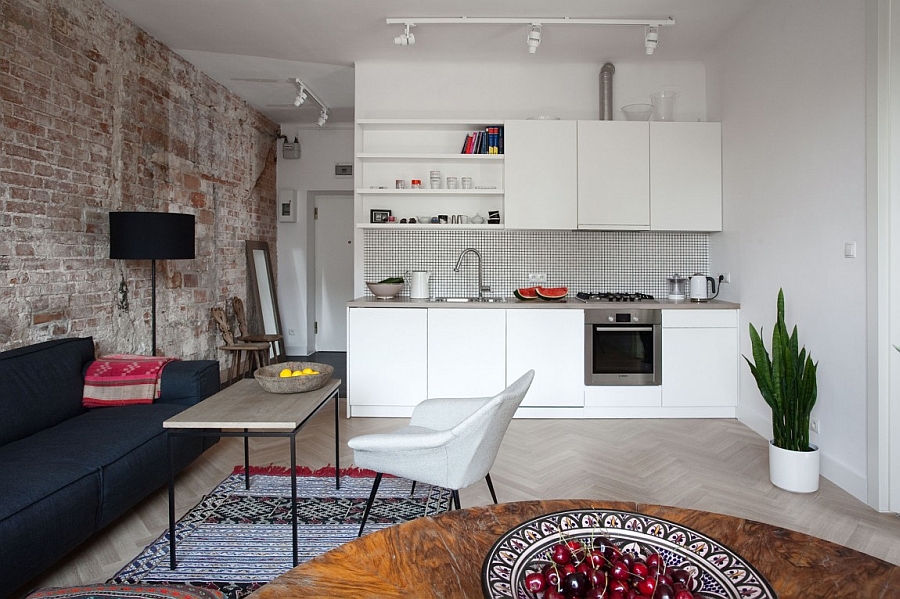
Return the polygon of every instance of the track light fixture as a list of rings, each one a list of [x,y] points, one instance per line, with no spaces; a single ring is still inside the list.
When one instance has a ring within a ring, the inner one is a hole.
[[[292,78],[287,80],[296,88],[296,96],[293,103],[295,107],[299,107],[305,103],[310,97],[321,109],[318,123],[320,127],[324,125],[328,117],[327,112],[327,108],[317,95],[313,93],[303,81],[298,78]]]
[[[537,18],[467,17],[460,17],[386,18],[387,25],[405,25],[404,33],[394,38],[394,44],[404,46],[415,44],[415,37],[410,31],[411,27],[424,24],[525,24],[529,27],[526,41],[528,52],[534,54],[541,42],[542,25],[599,25],[622,26],[641,26],[645,28],[645,53],[652,56],[658,44],[660,27],[674,25],[675,21],[671,18],[649,19],[602,19],[561,17],[557,18]]]
[[[410,28],[416,25],[413,23],[405,23],[405,30],[403,34],[394,38],[394,44],[402,46],[413,45],[415,44],[415,36],[410,32]]]
[[[529,27],[526,42],[529,54],[534,54],[541,42],[541,37],[542,25],[533,23]]]
[[[658,27],[652,26],[648,26],[645,30],[645,53],[648,55],[653,55],[656,48],[657,48],[659,36],[659,31]]]

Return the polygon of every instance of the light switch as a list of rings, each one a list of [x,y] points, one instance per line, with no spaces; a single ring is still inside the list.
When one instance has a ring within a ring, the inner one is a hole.
[[[845,258],[857,258],[857,246],[856,242],[849,242],[845,243],[844,250],[844,254]]]

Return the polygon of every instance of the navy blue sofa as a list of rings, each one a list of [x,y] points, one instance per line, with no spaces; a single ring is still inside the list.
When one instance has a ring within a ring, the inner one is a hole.
[[[160,397],[152,404],[87,409],[82,406],[84,374],[94,355],[93,339],[89,337],[53,340],[0,353],[0,491],[0,598],[16,590],[166,483],[168,479],[167,436],[161,422],[219,390],[219,363],[209,360],[170,362],[163,370]],[[175,467],[180,471],[219,439],[212,437],[175,437]]]

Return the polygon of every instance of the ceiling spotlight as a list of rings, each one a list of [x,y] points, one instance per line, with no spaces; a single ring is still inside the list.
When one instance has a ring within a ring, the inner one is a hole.
[[[412,27],[416,25],[412,23],[406,23],[404,33],[394,38],[394,44],[402,46],[413,45],[415,44],[415,36],[410,31],[411,26]]]
[[[528,48],[528,52],[533,55],[541,42],[541,31],[542,27],[541,24],[533,24],[530,25],[526,41]]]
[[[327,109],[323,108],[320,113],[320,115],[318,119],[318,126],[320,127],[324,126],[328,118]]]
[[[652,55],[657,47],[659,36],[659,28],[654,26],[647,26],[645,32],[645,51],[647,55]]]

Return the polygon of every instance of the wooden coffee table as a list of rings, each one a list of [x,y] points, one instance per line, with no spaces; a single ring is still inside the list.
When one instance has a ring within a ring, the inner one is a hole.
[[[481,570],[484,559],[497,539],[511,528],[534,517],[557,511],[585,508],[626,510],[676,522],[702,533],[729,547],[757,569],[770,583],[780,599],[839,598],[900,598],[900,567],[837,544],[789,530],[740,518],[700,511],[655,505],[581,500],[553,500],[510,503],[452,511],[433,517],[425,517],[370,533],[294,568],[250,595],[250,599],[321,599],[339,597],[370,599],[409,598],[482,599]]]
[[[255,379],[243,379],[165,421],[163,427],[168,429],[170,568],[176,569],[176,550],[174,480],[175,469],[172,437],[188,435],[244,437],[245,488],[250,489],[249,437],[286,437],[290,440],[291,506],[293,545],[293,562],[296,567],[298,560],[297,498],[296,471],[296,435],[304,426],[329,400],[334,399],[335,407],[335,486],[339,489],[340,481],[339,455],[340,451],[338,406],[340,379],[331,379],[320,389],[305,393],[277,394],[264,391]]]

